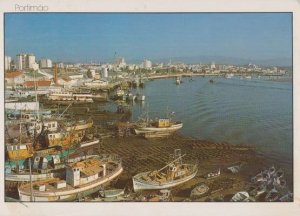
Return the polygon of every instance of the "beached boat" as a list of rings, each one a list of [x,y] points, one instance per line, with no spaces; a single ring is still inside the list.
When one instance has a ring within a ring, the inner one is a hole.
[[[38,181],[50,179],[50,178],[63,177],[65,174],[64,170],[67,163],[73,163],[88,158],[97,157],[97,155],[93,155],[81,156],[73,157],[71,154],[66,160],[66,157],[62,157],[58,153],[53,155],[49,155],[45,157],[35,156],[32,163],[28,164],[28,167],[22,169],[14,170],[10,169],[6,169],[5,177],[5,181],[20,182]],[[29,167],[29,166],[31,166],[31,173]]]
[[[183,123],[181,122],[175,122],[170,119],[171,118],[167,118],[165,119],[159,119],[155,121],[148,121],[148,120],[138,123],[135,128],[135,133],[138,135],[149,135],[148,137],[152,135],[153,135],[153,137],[157,137],[156,134],[159,137],[169,135],[182,128],[183,127]]]
[[[99,190],[99,196],[103,198],[116,198],[120,196],[124,195],[124,189],[112,189],[108,190]]]
[[[208,192],[209,191],[209,187],[206,184],[202,183],[201,184],[195,187],[191,192],[190,197],[193,198],[198,198],[202,196]]]
[[[188,164],[182,163],[182,157],[186,156],[181,154],[181,150],[176,148],[174,156],[174,160],[165,166],[158,170],[145,172],[137,174],[133,178],[133,185],[134,191],[147,190],[157,190],[170,188],[186,182],[195,177],[197,170],[197,164]]]
[[[219,177],[221,174],[220,168],[219,167],[218,171],[214,172],[211,172],[206,175],[206,178],[210,179],[211,178]]]
[[[269,202],[273,202],[278,200],[280,197],[280,195],[278,191],[274,188],[268,192],[265,198],[265,201]]]
[[[289,192],[287,193],[281,197],[280,196],[279,201],[284,202],[292,202],[293,200],[293,193]]]
[[[241,192],[239,192],[234,195],[231,199],[230,201],[235,202],[245,202],[249,201],[249,197],[250,197],[248,193],[249,192],[243,191]]]
[[[85,130],[91,128],[93,125],[93,120],[91,119],[87,119],[89,120],[83,120],[71,122],[65,122],[64,121],[63,126],[66,131],[72,131]]]
[[[11,161],[18,160],[23,160],[28,158],[32,156],[33,154],[33,147],[32,143],[8,143],[5,145],[6,147],[7,160]]]
[[[73,201],[94,193],[100,190],[103,186],[105,184],[109,183],[121,174],[123,170],[120,159],[115,156],[102,156],[104,157],[84,159],[85,160],[66,165],[66,179],[59,178],[42,181],[33,182],[32,184],[28,183],[22,185],[18,188],[19,198],[22,201]]]

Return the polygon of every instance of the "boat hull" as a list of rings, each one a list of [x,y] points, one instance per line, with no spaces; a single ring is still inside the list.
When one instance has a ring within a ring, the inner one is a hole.
[[[94,193],[100,190],[104,184],[105,184],[116,178],[118,176],[123,172],[123,168],[121,166],[116,172],[111,175],[104,178],[103,179],[92,184],[88,184],[84,186],[70,190],[64,191],[64,190],[57,192],[37,192],[33,193],[32,197],[33,199],[32,201],[39,202],[48,201],[46,202],[53,201],[72,201],[83,198],[84,197]],[[31,201],[31,195],[31,194],[19,188],[18,190],[19,196],[20,201]]]
[[[141,176],[149,174],[151,172],[146,172],[138,174],[137,175],[133,177],[133,186],[135,193],[136,191],[147,190],[158,190],[171,188],[184,183],[190,180],[196,176],[197,170],[191,174],[183,178],[164,183],[154,182],[156,183],[147,182],[140,179]]]
[[[144,134],[147,133],[162,133],[169,134],[175,132],[175,131],[180,129],[184,126],[183,125],[182,123],[178,123],[180,124],[175,124],[169,127],[163,128],[162,126],[161,128],[155,127],[140,127],[135,129],[135,133],[138,135]]]

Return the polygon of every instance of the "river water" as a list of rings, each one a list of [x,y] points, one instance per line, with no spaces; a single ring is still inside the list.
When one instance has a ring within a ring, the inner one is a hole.
[[[236,144],[245,144],[257,146],[258,151],[283,159],[292,160],[293,154],[293,134],[292,81],[285,82],[273,81],[255,78],[249,79],[241,79],[237,76],[230,79],[219,77],[213,79],[213,84],[208,81],[212,78],[204,77],[196,77],[192,78],[183,78],[183,83],[179,85],[175,85],[175,79],[163,79],[146,82],[145,88],[136,90],[146,95],[146,99],[144,103],[134,103],[132,108],[133,112],[132,120],[137,120],[141,114],[148,112],[150,117],[165,117],[168,112],[175,112],[174,119],[179,120],[183,122],[183,128],[178,132],[184,135],[217,142],[226,142]]]

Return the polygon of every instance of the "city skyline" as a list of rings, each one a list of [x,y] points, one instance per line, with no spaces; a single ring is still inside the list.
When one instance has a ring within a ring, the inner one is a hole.
[[[52,13],[48,14],[5,14],[5,54],[15,58],[16,54],[24,52],[33,53],[40,58],[49,58],[54,61],[77,62],[112,62],[116,56],[124,56],[128,62],[135,62],[146,58],[155,61],[160,61],[172,58],[178,61],[197,62],[201,61],[201,56],[209,61],[213,60],[223,62],[230,61],[251,61],[255,63],[264,62],[285,62],[281,64],[291,65],[292,53],[292,17],[290,13],[173,13],[169,14],[163,13],[82,13]]]

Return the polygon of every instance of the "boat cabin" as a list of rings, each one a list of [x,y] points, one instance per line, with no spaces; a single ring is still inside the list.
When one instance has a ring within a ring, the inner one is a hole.
[[[106,164],[96,159],[92,158],[87,160],[78,162],[71,164],[66,167],[66,183],[74,187],[89,183],[94,181],[98,179],[106,176]]]

